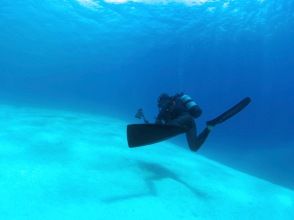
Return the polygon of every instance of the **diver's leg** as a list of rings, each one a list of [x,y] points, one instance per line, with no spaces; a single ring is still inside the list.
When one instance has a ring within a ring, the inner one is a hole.
[[[189,147],[191,151],[196,151],[198,147],[196,146],[198,145],[197,130],[196,124],[194,121],[194,126],[186,132],[186,139],[188,143]]]
[[[183,115],[169,122],[168,124],[179,126],[184,128],[185,130],[186,128],[186,137],[189,147],[191,151],[196,151],[200,148],[207,138],[212,128],[212,126],[207,126],[197,137],[197,129],[196,124],[194,120],[194,118],[189,115]]]
[[[195,152],[196,151],[200,148],[207,138],[211,130],[207,126],[197,137],[196,129],[196,125],[195,128],[190,129],[186,134],[187,141],[189,145],[190,150]]]
[[[197,137],[197,129],[195,121],[193,119],[193,125],[190,130],[189,129],[186,133],[186,137],[190,150],[195,152],[195,151],[199,150],[199,149],[203,144],[205,142],[213,127],[214,126],[207,126]]]
[[[191,115],[186,114],[181,116],[180,116],[177,118],[172,120],[167,123],[169,125],[173,125],[181,127],[187,131],[191,129],[191,128],[195,126],[195,123],[193,117],[189,116]]]

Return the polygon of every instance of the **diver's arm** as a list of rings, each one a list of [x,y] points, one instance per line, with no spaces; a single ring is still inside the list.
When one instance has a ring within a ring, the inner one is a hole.
[[[158,117],[157,117],[155,121],[155,124],[163,124],[162,120]]]
[[[156,124],[164,124],[164,121],[162,115],[162,111],[160,111],[156,118],[155,123]]]
[[[149,122],[145,117],[144,115],[143,119],[145,124],[149,124]]]

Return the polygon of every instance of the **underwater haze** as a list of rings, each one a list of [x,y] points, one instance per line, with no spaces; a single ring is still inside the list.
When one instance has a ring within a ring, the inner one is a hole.
[[[0,119],[0,174],[3,178],[0,203],[0,213],[8,219],[40,219],[36,209],[49,215],[41,219],[88,219],[94,218],[115,219],[115,213],[109,214],[113,208],[127,219],[137,219],[145,213],[144,219],[156,219],[151,210],[158,210],[163,218],[178,219],[285,219],[294,219],[294,95],[294,1],[286,0],[75,0],[0,0]],[[164,92],[172,95],[181,92],[189,94],[204,111],[196,123],[200,131],[206,122],[247,96],[251,97],[252,103],[238,115],[215,128],[202,148],[196,153],[190,152],[184,137],[180,136],[169,141],[136,149],[128,149],[125,133],[126,124],[141,122],[133,116],[139,108],[143,108],[147,118],[153,122],[157,113],[157,97]],[[215,206],[227,198],[227,202],[209,214],[209,206]],[[11,212],[13,207],[29,210],[18,214]],[[142,178],[144,173],[156,175],[150,179]],[[123,212],[129,205],[140,209]],[[31,195],[33,202],[25,207],[26,200]],[[18,198],[17,202],[10,200],[10,194]],[[242,208],[249,211],[242,215]],[[119,175],[126,175],[127,181]],[[239,204],[234,210],[232,204]],[[222,208],[229,211],[222,214]],[[233,215],[229,215],[231,207]],[[269,209],[273,212],[265,214]],[[194,207],[195,201],[199,208]],[[95,210],[97,203],[100,208]],[[70,175],[71,169],[75,175]]]

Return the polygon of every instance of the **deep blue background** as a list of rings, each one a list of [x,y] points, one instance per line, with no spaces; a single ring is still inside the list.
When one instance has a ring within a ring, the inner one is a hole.
[[[294,1],[278,0],[254,1],[219,1],[193,6],[179,3],[161,4],[130,3],[124,4],[109,4],[99,0],[97,8],[86,7],[75,0],[12,1],[2,0],[0,6],[0,93],[1,103],[20,103],[111,114],[135,123],[133,116],[137,108],[143,107],[148,118],[153,119],[156,114],[156,98],[162,92],[174,93],[183,91],[191,95],[205,112],[199,120],[200,129],[206,120],[216,115],[245,96],[250,96],[253,101],[246,111],[215,129],[205,147],[201,148],[200,153],[239,169],[289,187],[294,187],[294,171],[292,159],[294,155],[294,87],[294,58]],[[183,137],[173,140],[185,145]]]

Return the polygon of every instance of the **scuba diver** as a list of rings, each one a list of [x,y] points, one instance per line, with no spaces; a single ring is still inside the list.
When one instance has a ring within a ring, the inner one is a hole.
[[[207,122],[206,128],[197,136],[197,127],[194,119],[197,119],[202,113],[201,109],[191,97],[186,94],[182,93],[177,94],[173,96],[169,96],[168,94],[164,93],[159,96],[157,101],[157,105],[159,109],[159,112],[156,118],[155,124],[173,125],[178,126],[184,129],[186,134],[186,138],[191,151],[196,151],[200,148],[207,138],[213,127],[214,123]],[[142,118],[146,124],[150,122],[145,118],[142,109],[139,109],[136,115],[137,118]]]
[[[150,123],[145,117],[142,109],[138,110],[135,116],[136,118],[144,120],[144,124],[129,124],[127,127],[127,137],[129,148],[138,147],[156,143],[170,138],[179,134],[185,133],[190,150],[195,152],[201,147],[211,132],[215,125],[222,123],[235,115],[244,109],[251,101],[251,97],[246,97],[236,104],[218,116],[206,122],[206,126],[201,133],[197,136],[197,127],[195,121],[195,119],[199,118],[202,113],[201,109],[191,97],[183,93],[176,94],[173,96],[164,93],[159,96],[157,101],[157,105],[159,109],[159,112],[154,123]]]

